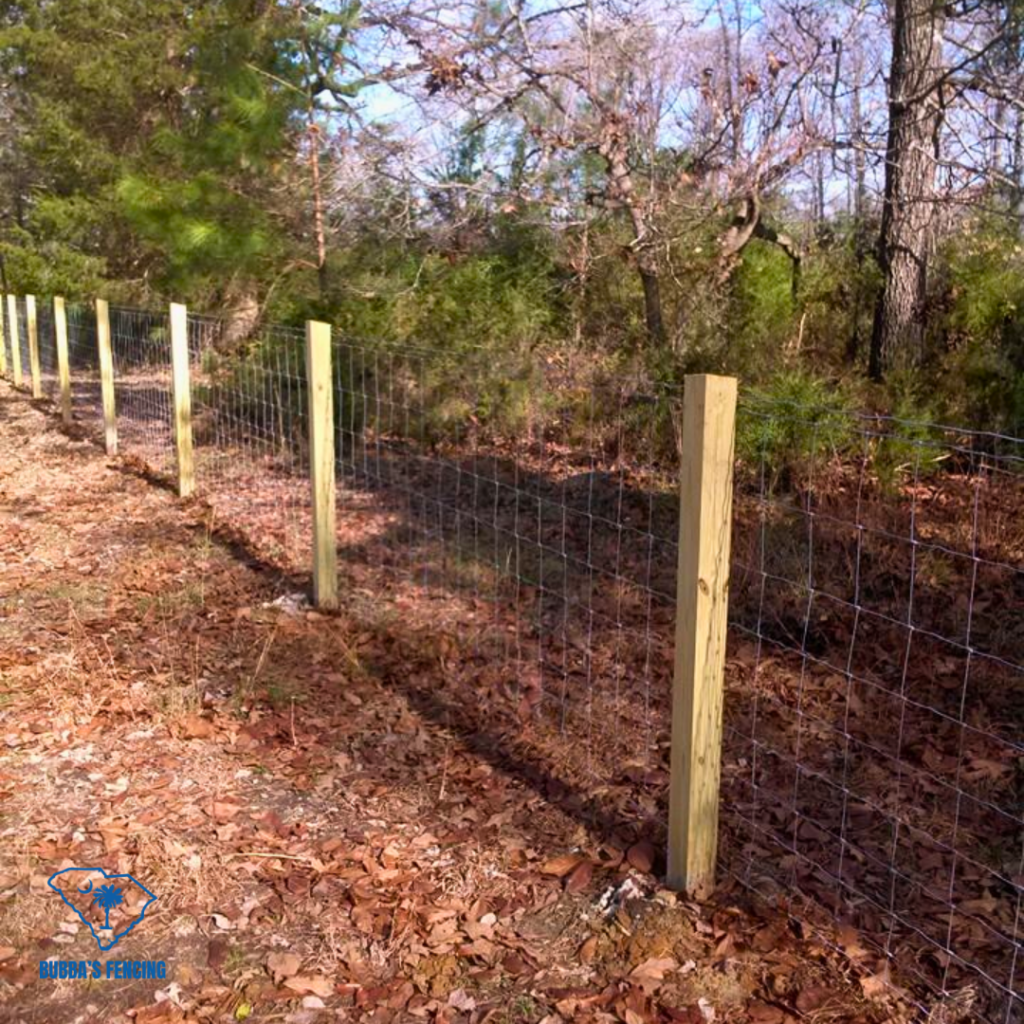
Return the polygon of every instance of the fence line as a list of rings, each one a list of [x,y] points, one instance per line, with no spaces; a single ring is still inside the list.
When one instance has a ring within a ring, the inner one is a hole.
[[[228,350],[223,321],[182,311],[188,359],[174,368],[170,314],[111,307],[109,377],[121,452],[180,482],[184,422],[192,439],[196,491],[222,520],[242,528],[271,560],[312,571],[318,550],[321,583],[335,584],[347,607],[380,616],[414,643],[433,636],[440,653],[436,678],[407,681],[409,699],[425,714],[442,714],[501,756],[513,753],[549,773],[554,791],[574,790],[585,813],[624,834],[641,823],[664,834],[669,782],[674,797],[703,789],[702,817],[675,810],[698,845],[722,829],[718,872],[826,927],[866,973],[892,962],[895,982],[944,996],[972,994],[976,1015],[995,1024],[1024,1021],[1024,615],[1024,441],[998,435],[773,403],[745,393],[736,412],[735,482],[731,516],[724,483],[714,512],[714,483],[679,472],[699,442],[695,381],[682,389],[638,381],[553,382],[516,353],[445,352],[348,338],[269,324]],[[676,611],[715,595],[714,573],[701,560],[708,536],[727,557],[732,533],[722,737],[716,738],[716,699],[688,704],[700,666],[676,673],[677,721],[672,723],[673,665],[689,640],[697,654],[715,649],[715,630],[702,613]],[[99,308],[67,307],[71,402],[77,420],[104,429]],[[53,306],[42,302],[37,318],[44,393],[54,398],[59,371]],[[26,340],[23,305],[10,298],[4,323],[8,376]],[[671,827],[669,877],[699,892],[715,860],[692,872],[679,868],[682,828]],[[678,738],[693,735],[697,718],[710,728],[711,758]],[[309,481],[325,471],[338,482],[328,529],[323,528],[327,487]],[[707,773],[680,791],[681,767],[702,761]],[[185,368],[192,415],[179,410]],[[337,577],[323,559],[326,543],[338,553]]]

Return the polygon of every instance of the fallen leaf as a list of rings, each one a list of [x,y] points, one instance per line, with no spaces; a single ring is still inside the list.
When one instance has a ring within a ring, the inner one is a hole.
[[[592,879],[593,873],[593,865],[589,860],[585,860],[578,864],[568,877],[565,886],[566,893],[577,893],[585,889]]]
[[[451,992],[448,999],[448,1005],[454,1008],[468,1013],[476,1009],[477,1005],[475,999],[462,988],[458,988]]]
[[[296,976],[302,963],[300,957],[291,953],[273,953],[268,957],[266,965],[271,974],[275,984],[280,984],[282,980]]]
[[[814,986],[800,991],[796,998],[796,1007],[802,1013],[810,1013],[822,1007],[829,999],[831,995],[831,990],[823,986]]]
[[[187,739],[203,739],[210,738],[214,733],[214,728],[210,721],[196,714],[189,714],[181,721],[180,730],[183,737]]]
[[[284,987],[301,994],[310,993],[323,997],[331,995],[335,987],[332,980],[321,975],[297,975],[284,980]]]
[[[864,996],[872,1000],[880,998],[890,991],[890,974],[888,964],[885,964],[880,972],[861,978],[860,983]]]
[[[217,973],[221,971],[227,958],[229,947],[228,943],[225,939],[217,938],[209,939],[207,953],[207,964],[210,969]]]
[[[215,801],[212,806],[212,815],[219,824],[225,824],[238,814],[242,808],[238,804],[227,802]]]
[[[844,951],[851,959],[859,959],[867,955],[868,952],[862,943],[860,935],[856,929],[849,925],[842,925],[838,930],[838,940]]]
[[[747,1012],[752,1024],[782,1024],[785,1015],[781,1009],[777,1007],[759,1000],[754,1000],[747,1006]]]
[[[581,862],[582,858],[578,855],[574,854],[567,854],[553,858],[543,863],[540,867],[541,874],[562,878],[574,871]]]
[[[638,984],[649,995],[659,988],[664,979],[665,974],[675,969],[678,965],[677,961],[669,956],[664,958],[650,958],[633,969],[630,973],[629,978]]]
[[[642,873],[648,873],[652,870],[654,861],[654,847],[648,840],[644,839],[631,846],[628,850],[626,856],[627,861],[633,868]]]

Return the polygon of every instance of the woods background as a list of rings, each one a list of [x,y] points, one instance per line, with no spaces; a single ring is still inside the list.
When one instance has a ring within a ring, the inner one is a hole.
[[[812,406],[821,399],[1020,434],[1024,426],[1021,215],[1024,192],[1024,10],[1018,0],[773,2],[712,0],[662,6],[644,2],[330,3],[215,0],[184,5],[166,0],[28,0],[4,5],[0,27],[0,251],[5,259],[3,290],[157,306],[170,298],[229,319],[221,347],[240,352],[260,322],[329,319],[353,337],[422,344],[442,362],[477,360],[494,378],[472,415],[499,430],[533,428],[552,414],[535,367],[568,398],[615,376],[657,385],[696,371],[734,372],[778,398]]]

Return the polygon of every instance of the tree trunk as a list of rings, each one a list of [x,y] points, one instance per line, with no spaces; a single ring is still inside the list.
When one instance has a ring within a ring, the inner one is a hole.
[[[234,352],[252,336],[260,317],[260,307],[255,287],[250,285],[243,285],[233,289],[233,293],[229,298],[217,346],[223,352]]]
[[[647,331],[651,340],[659,344],[664,342],[666,337],[663,320],[659,275],[655,257],[647,249],[641,248],[637,254],[637,266],[644,294],[645,320]]]
[[[311,103],[308,113],[308,133],[310,152],[310,163],[314,210],[314,228],[317,256],[318,287],[321,300],[325,298],[327,287],[326,238],[320,163],[320,136],[318,127],[315,122],[315,111]]]
[[[628,161],[628,137],[620,120],[612,114],[606,114],[603,123],[599,152],[606,162],[608,177],[608,197],[612,206],[625,207],[629,214],[633,237],[632,248],[644,295],[645,321],[648,335],[651,341],[659,345],[666,341],[660,291],[660,277],[656,254],[653,249],[650,224],[642,199],[637,197]]]
[[[846,351],[847,360],[851,365],[855,364],[860,354],[862,342],[861,328],[862,314],[866,305],[866,291],[864,279],[864,268],[871,249],[868,226],[867,186],[864,123],[861,99],[863,69],[861,56],[858,52],[854,64],[854,77],[850,105],[851,133],[854,145],[853,158],[853,198],[854,254],[856,269],[853,298],[853,324]]]
[[[923,359],[927,274],[935,197],[935,179],[941,116],[942,42],[946,5],[938,0],[891,0],[893,50],[889,84],[889,123],[886,153],[885,184],[878,258],[883,275],[883,287],[876,306],[870,361],[871,377],[881,380],[890,369],[916,367]]]
[[[1013,180],[1011,204],[1012,214],[1017,218],[1019,222],[1024,222],[1024,112],[1017,111],[1012,150],[1012,176]],[[1022,225],[1018,223],[1018,231]]]

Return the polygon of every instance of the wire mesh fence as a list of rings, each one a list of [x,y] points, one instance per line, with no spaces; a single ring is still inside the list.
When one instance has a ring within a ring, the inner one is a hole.
[[[27,310],[25,298],[17,298],[16,303],[17,316],[16,333],[16,341],[18,346],[23,385],[27,389],[31,389],[31,363],[28,334]]]
[[[42,299],[37,302],[37,334],[42,396],[51,401],[58,401],[58,371],[55,324],[52,300]]]
[[[908,974],[945,993],[972,988],[980,1017],[1009,1023],[1021,1019],[1024,838],[1024,524],[1019,513],[1024,492],[1024,441],[894,420],[834,416],[805,421],[791,411],[754,405],[742,409],[739,427],[750,456],[738,477],[731,621],[734,636],[726,798],[735,832],[726,848],[734,871],[758,889],[801,894],[835,914]]]
[[[72,414],[78,422],[98,436],[103,432],[101,388],[99,374],[96,320],[94,309],[83,303],[69,303],[66,310],[68,331],[68,342]]]
[[[109,311],[119,449],[125,454],[141,461],[155,474],[170,478],[174,472],[173,409],[169,315],[167,311],[155,312],[111,306]]]
[[[973,1013],[994,1024],[1024,1021],[1024,614],[1024,442],[1008,437],[768,403],[751,394],[741,401],[738,418],[723,768],[721,867],[740,883],[820,926],[864,968],[921,993],[973,993]],[[421,713],[443,721],[488,755],[522,771],[606,832],[665,827],[680,502],[678,475],[683,390],[639,380],[579,378],[515,352],[449,351],[335,337],[332,352],[340,592],[358,614],[385,621],[425,668],[395,681]],[[239,346],[219,318],[188,315],[196,485],[219,521],[241,532],[268,558],[295,569],[310,566],[309,406],[302,330],[264,326]],[[118,308],[110,310],[121,448],[161,474],[174,471],[174,437],[168,316]],[[69,340],[76,413],[101,424],[92,310],[71,306]]]
[[[271,561],[289,567],[309,568],[311,557],[311,524],[307,442],[307,399],[304,363],[304,330],[276,325],[262,327],[248,342],[245,351],[223,352],[224,324],[220,319],[188,314],[188,345],[192,367],[193,438],[197,487],[206,498],[220,522],[243,527],[250,541]]]
[[[5,296],[0,295],[0,354],[0,373],[7,381],[13,381],[13,357],[11,351],[9,309]]]
[[[338,532],[342,590],[376,601],[391,596],[405,628],[431,630],[469,648],[469,660],[450,659],[449,704],[480,736],[490,736],[496,750],[531,748],[533,761],[554,768],[562,782],[592,794],[596,786],[654,809],[655,789],[634,783],[664,774],[678,520],[672,423],[681,395],[666,389],[656,393],[616,382],[570,398],[561,410],[535,403],[533,369],[522,358],[469,351],[452,356],[406,346],[368,345],[345,339],[334,344],[335,414],[338,420]],[[438,703],[445,686],[417,696]]]
[[[1007,1023],[1021,1020],[1024,779],[1024,526],[1018,513],[1024,493],[1024,441],[832,411],[805,413],[748,398],[740,406],[722,809],[724,869],[765,897],[783,895],[804,914],[839,920],[852,950],[898,964],[900,978],[969,999],[980,1018]],[[336,344],[335,374],[339,424],[339,546],[345,590],[393,597],[403,624],[462,638],[474,651],[470,664],[450,657],[447,670],[463,680],[425,680],[435,706],[451,691],[445,714],[458,713],[504,755],[528,746],[560,781],[617,808],[612,820],[664,818],[679,512],[676,451],[681,393],[616,381],[579,396],[548,393],[542,407],[511,407],[497,431],[487,389],[517,374],[515,366],[473,368],[471,357],[447,363],[435,353],[344,341]]]

